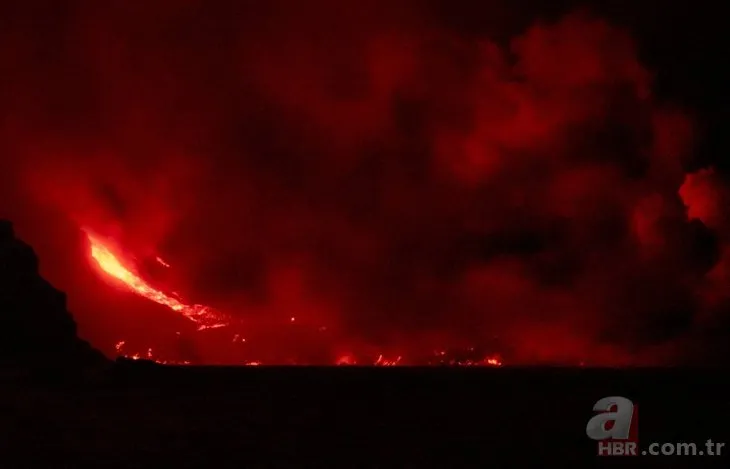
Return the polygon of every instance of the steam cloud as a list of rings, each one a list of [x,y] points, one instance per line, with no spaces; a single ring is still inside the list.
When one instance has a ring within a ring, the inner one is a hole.
[[[500,341],[520,361],[579,361],[630,363],[670,355],[719,318],[728,281],[726,186],[711,169],[687,175],[683,168],[693,149],[694,126],[687,114],[652,96],[652,76],[637,59],[637,48],[628,33],[586,13],[574,13],[554,22],[536,23],[506,43],[455,31],[423,8],[393,7],[385,2],[269,2],[268,6],[180,0],[151,2],[68,2],[74,7],[20,5],[1,16],[0,61],[11,66],[0,78],[4,208],[29,203],[48,205],[80,226],[111,236],[140,258],[158,253],[176,267],[169,282],[194,300],[217,306],[259,326],[296,316],[298,322],[328,327],[339,352],[354,344],[402,349]],[[86,333],[92,341],[110,336],[99,323]],[[85,314],[126,316],[128,312],[78,312],[83,326]]]

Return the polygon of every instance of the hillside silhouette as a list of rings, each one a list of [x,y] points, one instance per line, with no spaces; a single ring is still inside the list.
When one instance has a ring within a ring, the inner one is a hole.
[[[67,308],[66,295],[54,287],[39,274],[39,261],[32,247],[16,237],[11,222],[0,219],[0,360],[5,371],[30,372],[41,373],[45,371],[74,371],[103,366],[109,362],[104,355],[78,336],[76,323]]]

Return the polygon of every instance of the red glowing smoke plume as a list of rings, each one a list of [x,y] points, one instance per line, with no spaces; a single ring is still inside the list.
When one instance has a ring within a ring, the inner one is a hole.
[[[448,362],[479,362],[499,351],[507,361],[622,364],[665,359],[720,307],[727,282],[723,183],[707,172],[685,175],[683,163],[693,149],[693,121],[652,94],[652,74],[639,62],[637,47],[628,32],[588,14],[570,14],[556,21],[536,23],[505,41],[488,32],[462,32],[426,9],[375,2],[343,6],[337,2],[276,2],[257,5],[203,1],[117,2],[78,1],[36,9],[15,5],[11,22],[0,31],[0,61],[16,65],[0,79],[5,201],[4,208],[41,252],[50,278],[68,292],[83,334],[110,354],[119,340],[165,351],[176,360],[206,362],[335,362],[406,363],[420,354],[439,357],[444,349],[481,351]],[[85,271],[91,258],[108,274],[157,306],[125,296]],[[91,238],[72,238],[78,228],[90,229]],[[31,22],[46,18],[41,34]],[[225,323],[235,326],[193,333]]]

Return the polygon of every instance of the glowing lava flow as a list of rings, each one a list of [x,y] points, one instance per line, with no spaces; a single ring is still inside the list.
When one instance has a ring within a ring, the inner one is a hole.
[[[200,330],[228,326],[229,318],[221,313],[209,307],[202,305],[190,305],[183,302],[178,298],[167,294],[155,288],[130,269],[125,266],[120,259],[107,244],[98,236],[86,231],[91,246],[91,256],[105,274],[114,279],[128,290],[140,296],[155,302],[181,314],[188,319],[198,324]],[[470,366],[486,366],[499,367],[503,365],[501,358],[497,355],[493,355],[477,360],[463,360],[449,359],[446,351],[435,352],[436,360],[429,360],[427,365]],[[181,365],[189,365],[187,361],[182,362],[166,360],[153,356],[152,348],[148,348],[145,353],[134,353],[130,355],[122,351],[125,341],[120,341],[116,346],[116,352],[133,360],[144,359],[162,364]],[[375,360],[363,358],[362,363],[368,366],[400,366],[404,364],[400,355],[393,359],[387,359],[380,353]],[[359,360],[349,355],[345,355],[336,360],[336,365],[357,365]],[[241,364],[250,366],[261,365],[263,362],[244,360]],[[234,335],[233,342],[247,342],[239,335]],[[170,267],[167,263],[158,257],[155,261],[166,267]],[[292,323],[297,322],[297,318],[291,316],[287,322]]]
[[[162,305],[166,306],[172,310],[181,314],[199,325],[199,330],[227,326],[227,319],[220,313],[204,305],[189,305],[156,289],[146,282],[123,265],[117,257],[101,239],[87,232],[88,237],[91,244],[91,256],[105,273],[119,281],[129,290],[143,297]]]

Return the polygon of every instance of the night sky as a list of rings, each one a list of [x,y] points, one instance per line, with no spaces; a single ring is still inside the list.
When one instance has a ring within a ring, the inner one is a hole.
[[[709,2],[605,1],[596,6],[571,2],[387,2],[286,1],[252,2],[187,0],[30,2],[0,5],[0,213],[39,254],[44,275],[67,294],[82,336],[111,356],[118,341],[208,363],[258,358],[270,362],[331,361],[342,355],[364,353],[409,357],[439,349],[480,347],[501,353],[509,363],[632,364],[708,361],[722,352],[730,310],[730,233],[727,150],[726,54],[720,51],[723,16]],[[234,329],[200,332],[178,315],[109,285],[92,266],[84,227],[109,238],[151,283],[222,311],[242,322]],[[169,270],[154,263],[156,255],[172,264]]]

